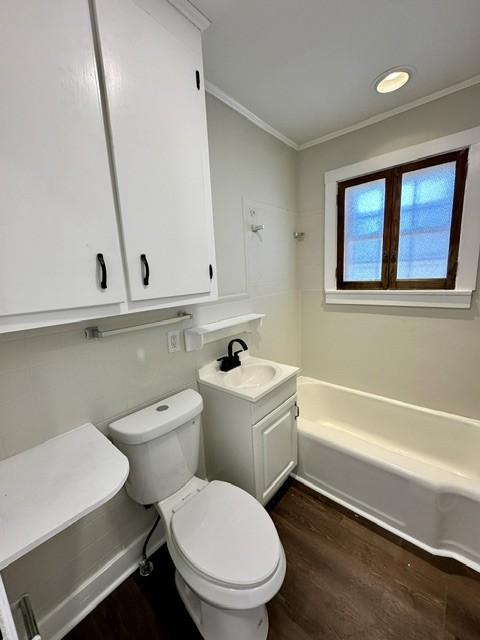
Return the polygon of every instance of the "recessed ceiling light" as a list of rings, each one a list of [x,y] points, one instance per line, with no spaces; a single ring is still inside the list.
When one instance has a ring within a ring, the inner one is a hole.
[[[392,92],[397,90],[404,86],[411,78],[413,71],[411,68],[404,67],[400,68],[391,69],[381,74],[374,82],[374,86],[376,91],[383,94]]]

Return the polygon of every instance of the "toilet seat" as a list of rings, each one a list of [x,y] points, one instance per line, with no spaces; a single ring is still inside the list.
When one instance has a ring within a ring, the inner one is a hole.
[[[210,482],[194,477],[174,494],[155,504],[164,523],[168,550],[178,573],[191,590],[203,601],[221,609],[247,611],[263,605],[276,595],[284,580],[286,568],[285,554],[274,525],[266,511],[250,494],[246,494],[246,499],[255,511],[260,510],[262,519],[267,519],[274,530],[276,538],[272,538],[273,547],[278,539],[279,550],[279,561],[271,576],[261,583],[253,586],[238,586],[225,582],[226,576],[222,575],[224,583],[202,573],[201,569],[195,567],[201,563],[191,555],[193,562],[187,558],[187,551],[181,552],[180,544],[186,544],[182,529],[180,514],[183,509],[190,505],[185,514],[192,515],[191,509],[195,503],[196,518],[191,520],[186,526],[195,531],[202,526],[202,513],[200,509],[200,502],[196,502],[211,484],[215,487],[213,497],[210,491],[203,496],[207,503],[216,504],[217,485],[227,485],[235,494],[226,488],[222,495],[230,498],[226,503],[224,514],[226,519],[231,519],[237,505],[237,513],[248,514],[252,513],[249,507],[238,507],[237,492],[246,493],[242,490],[227,483],[218,481]],[[177,536],[181,539],[177,542],[172,527],[174,516],[177,520]],[[210,505],[208,512],[214,509]]]
[[[267,512],[251,495],[236,486],[220,481],[212,481],[191,499],[174,508],[171,523],[171,535],[178,554],[191,569],[205,580],[234,589],[252,589],[268,581],[276,571],[282,558],[282,547],[275,527]]]

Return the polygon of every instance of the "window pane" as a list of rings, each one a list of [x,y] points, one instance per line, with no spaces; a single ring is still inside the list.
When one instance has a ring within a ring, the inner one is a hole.
[[[420,279],[445,278],[447,274],[451,222],[455,180],[456,162],[451,162],[403,174],[402,181],[400,219],[400,232],[397,271],[397,279]]]
[[[384,218],[385,196],[385,178],[346,188],[345,193],[344,263],[344,281],[381,281]]]

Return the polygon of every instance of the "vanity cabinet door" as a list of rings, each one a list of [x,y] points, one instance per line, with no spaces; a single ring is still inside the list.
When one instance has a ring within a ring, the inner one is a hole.
[[[132,301],[158,300],[186,296],[210,295],[213,273],[213,235],[208,163],[208,150],[200,36],[197,30],[178,14],[176,19],[185,22],[178,29],[171,13],[176,11],[163,0],[95,0],[100,45],[104,71],[125,249],[130,297]]]
[[[296,395],[289,399],[253,427],[253,439],[256,497],[261,502],[265,504],[281,485],[297,463],[297,408]]]
[[[40,318],[53,311],[95,307],[124,301],[124,281],[100,96],[88,0],[33,2],[29,0],[3,0],[0,4],[0,37],[2,56],[0,67],[1,100],[0,105],[0,330],[11,330],[33,320],[33,314]],[[101,259],[107,272],[102,286],[102,267]]]

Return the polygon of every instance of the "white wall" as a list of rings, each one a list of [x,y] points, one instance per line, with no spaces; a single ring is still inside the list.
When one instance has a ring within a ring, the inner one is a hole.
[[[84,341],[82,328],[88,323],[0,336],[0,457],[7,457],[88,421],[104,429],[111,419],[186,387],[195,386],[196,369],[202,364],[224,353],[226,342],[212,344],[203,352],[168,354],[166,347],[166,329],[150,330],[89,342]],[[234,306],[247,306],[268,315],[262,335],[245,337],[254,351],[285,362],[298,363],[298,307],[295,288],[295,259],[289,234],[294,222],[296,153],[250,123],[214,98],[209,97],[207,103],[218,267],[221,294],[242,294]],[[123,491],[109,503],[10,566],[3,574],[11,600],[25,591],[30,592],[38,617],[43,617],[150,526],[154,514],[131,502]],[[261,251],[245,244],[252,238],[244,231],[243,200],[255,202],[260,214],[268,218],[268,240]],[[170,316],[174,310],[99,321],[102,326],[117,326]],[[248,284],[246,274],[259,273],[268,264],[269,278],[258,287],[256,278]],[[288,260],[272,241],[273,236],[287,245]]]
[[[324,172],[401,148],[480,125],[480,84],[349,134],[299,152],[298,175],[299,228],[307,233],[305,241],[298,246],[298,279],[301,292],[302,328],[302,367],[305,374],[329,381],[430,407],[480,418],[480,325],[478,292],[474,295],[472,307],[469,311],[380,307],[356,307],[325,305],[323,294],[323,248]]]
[[[220,295],[234,297],[248,292],[254,310],[266,314],[261,336],[261,344],[253,342],[265,357],[298,364],[300,347],[299,326],[299,302],[295,279],[295,259],[296,243],[293,239],[296,207],[296,179],[297,153],[292,149],[234,112],[214,97],[207,95],[208,129],[211,161],[213,202]],[[265,223],[265,231],[255,235],[249,231],[253,219],[248,215],[252,208],[256,212],[255,223]]]

